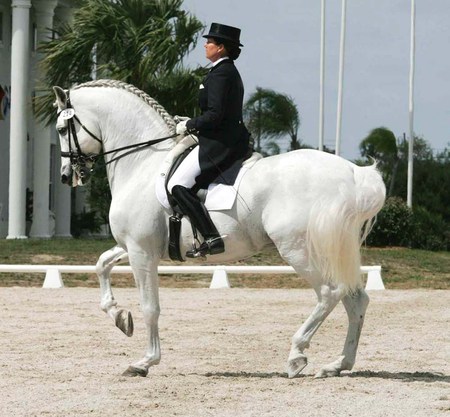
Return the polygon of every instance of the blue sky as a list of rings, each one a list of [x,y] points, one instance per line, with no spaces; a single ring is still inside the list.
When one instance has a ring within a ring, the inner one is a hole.
[[[241,41],[244,45],[241,57],[236,62],[244,82],[247,97],[259,86],[290,95],[298,106],[302,123],[298,134],[304,142],[313,146],[318,146],[320,38],[320,0],[220,0],[185,0],[183,8],[191,12],[209,28],[210,22],[218,22],[242,28]],[[347,0],[347,20],[341,148],[341,155],[350,159],[359,157],[358,144],[373,128],[383,126],[392,130],[397,137],[409,134],[408,99],[409,95],[410,15],[411,0]],[[416,46],[414,131],[416,135],[423,136],[437,152],[450,146],[450,25],[450,0],[416,0]],[[341,0],[326,0],[325,132],[325,145],[335,148],[341,8]],[[204,58],[203,39],[187,59],[188,64],[206,65],[208,61]]]

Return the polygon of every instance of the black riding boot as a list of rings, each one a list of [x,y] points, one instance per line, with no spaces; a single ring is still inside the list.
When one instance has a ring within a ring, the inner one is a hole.
[[[197,250],[191,250],[186,253],[186,257],[194,258],[207,255],[208,254],[212,255],[224,252],[224,243],[209,215],[208,211],[195,194],[189,189],[178,185],[173,187],[172,191],[172,195],[178,204],[183,214],[187,215],[194,226],[202,235],[205,240]]]

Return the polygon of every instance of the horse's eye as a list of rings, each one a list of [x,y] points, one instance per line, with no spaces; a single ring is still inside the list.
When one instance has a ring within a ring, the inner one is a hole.
[[[57,130],[60,135],[64,136],[67,132],[67,127],[60,127],[62,128],[58,128]]]

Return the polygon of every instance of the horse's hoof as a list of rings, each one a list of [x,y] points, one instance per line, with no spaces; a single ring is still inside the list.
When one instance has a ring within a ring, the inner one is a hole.
[[[134,377],[138,376],[142,377],[146,377],[148,373],[148,371],[144,369],[140,368],[132,367],[134,366],[129,366],[126,371],[125,370],[122,374],[122,376],[130,377]]]
[[[288,360],[287,373],[288,371],[288,378],[293,378],[299,375],[302,370],[307,366],[307,357],[303,355],[301,355],[294,358]]]
[[[340,370],[336,368],[332,368],[324,367],[313,377],[317,379],[320,378],[335,377],[340,376]]]
[[[125,334],[129,337],[133,336],[134,329],[134,325],[132,317],[131,312],[123,309],[120,309],[117,313],[115,317],[115,325]]]

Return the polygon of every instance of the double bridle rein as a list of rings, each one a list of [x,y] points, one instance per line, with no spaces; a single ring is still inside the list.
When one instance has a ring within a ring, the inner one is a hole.
[[[124,150],[132,149],[137,151],[159,143],[177,136],[176,133],[160,138],[125,146],[97,154],[87,154],[82,151],[77,136],[75,125],[75,121],[77,121],[81,128],[95,140],[103,145],[103,142],[84,125],[77,116],[69,98],[68,97],[66,109],[62,110],[58,113],[58,117],[62,114],[64,119],[68,121],[68,134],[69,152],[61,152],[61,157],[70,158],[72,169],[77,170],[80,174],[80,178],[85,176],[86,163],[90,162],[93,164],[101,157]],[[105,163],[105,166],[127,155],[132,152],[127,152],[112,159]],[[72,142],[71,137],[73,137],[73,142],[75,146],[75,150],[72,146]]]

